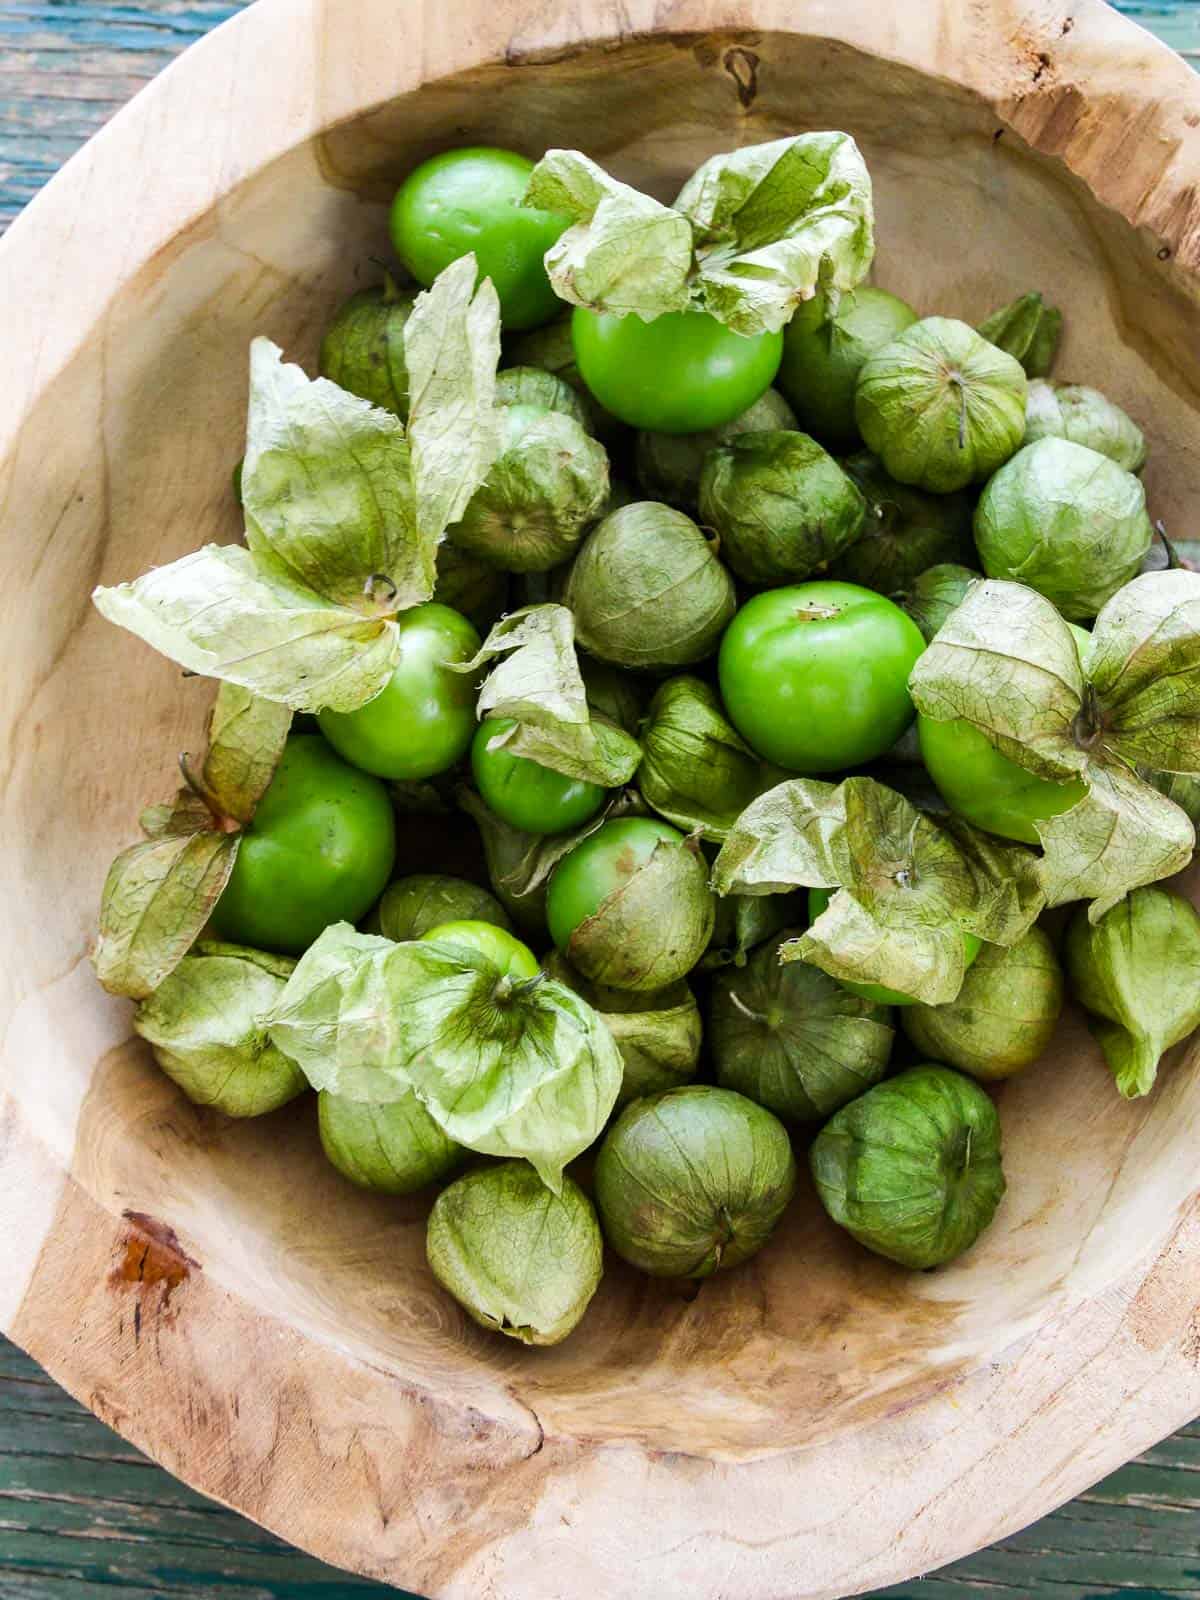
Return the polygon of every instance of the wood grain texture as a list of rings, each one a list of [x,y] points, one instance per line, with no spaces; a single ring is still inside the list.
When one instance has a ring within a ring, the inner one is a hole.
[[[930,8],[891,20],[867,4],[599,6],[585,18],[532,6],[413,8],[402,36],[383,0],[305,6],[269,0],[163,80],[35,204],[0,254],[0,293],[37,337],[0,337],[11,380],[0,402],[0,503],[19,510],[24,538],[3,548],[10,701],[3,720],[5,904],[15,939],[0,1138],[0,1202],[15,1224],[0,1242],[0,1319],[98,1412],[187,1477],[336,1559],[437,1594],[827,1596],[915,1570],[1026,1521],[1186,1414],[1200,1396],[1194,1155],[1200,1063],[1182,1058],[1153,1107],[1120,1108],[1076,1023],[1039,1079],[1004,1091],[1014,1195],[986,1251],[932,1283],[907,1281],[852,1252],[803,1197],[783,1249],[689,1308],[615,1271],[578,1346],[532,1362],[475,1334],[432,1288],[420,1260],[421,1209],[347,1196],[320,1163],[305,1110],[234,1131],[188,1109],[127,1042],[124,1011],[100,1000],[82,963],[98,874],[151,780],[195,730],[202,694],[98,626],[85,605],[88,586],[235,530],[225,482],[236,455],[246,335],[267,330],[300,355],[381,234],[379,201],[426,148],[470,137],[587,144],[633,179],[667,186],[708,150],[804,124],[850,123],[879,175],[883,279],[909,295],[973,317],[1035,276],[1075,307],[1066,358],[1152,423],[1156,504],[1184,513],[1197,494],[1194,353],[1178,337],[1197,318],[1196,87],[1186,72],[1094,4]],[[133,172],[154,203],[129,207]]]
[[[95,1600],[112,1590],[115,1600],[402,1600],[401,1592],[327,1568],[172,1479],[61,1391],[29,1358],[0,1341],[0,1591],[7,1600]],[[978,1600],[984,1590],[996,1600],[1078,1600],[1135,1595],[1154,1600],[1195,1600],[1200,1593],[1200,1426],[1182,1431],[1035,1527],[919,1582],[877,1592],[872,1600]]]

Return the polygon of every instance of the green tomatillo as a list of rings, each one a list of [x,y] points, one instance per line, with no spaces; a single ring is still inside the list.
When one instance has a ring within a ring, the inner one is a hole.
[[[1137,574],[1154,538],[1141,481],[1105,455],[1064,438],[1050,436],[1025,446],[989,480],[975,512],[974,531],[981,562],[987,577],[1021,583],[1044,594],[1068,620],[1083,621],[1093,618],[1111,598]]]
[[[546,1346],[560,1343],[577,1326],[599,1284],[603,1266],[603,1241],[592,1204],[576,1183],[564,1176],[559,1193],[550,1192],[527,1162],[512,1160],[469,1172],[445,1189],[436,1199],[427,1224],[427,1257],[435,1278],[478,1324],[527,1345]]]
[[[465,616],[433,601],[402,613],[396,623],[399,639],[399,661],[383,691],[354,712],[321,711],[318,720],[323,735],[348,762],[378,776],[395,780],[420,780],[448,770],[466,754],[475,730],[475,685],[470,676],[450,670],[452,665],[472,660],[481,645],[478,633]]]
[[[342,304],[325,333],[321,346],[319,366],[321,375],[372,404],[406,419],[409,408],[409,379],[403,333],[416,297],[400,290],[389,276],[383,285],[358,292]]]
[[[418,939],[440,923],[464,921],[489,922],[506,931],[510,926],[508,916],[500,902],[487,890],[462,878],[443,874],[415,874],[396,880],[385,891],[373,916],[374,926],[365,928],[397,942]]]
[[[694,433],[728,424],[743,413],[773,384],[782,352],[782,334],[766,332],[750,336],[739,335],[704,311],[695,310],[668,312],[646,323],[638,315],[618,316],[577,306],[571,323],[578,370],[590,393],[612,414],[633,427],[664,433]]]
[[[662,683],[649,704],[641,731],[642,761],[637,773],[638,788],[650,807],[685,831],[698,830],[707,841],[720,843],[748,803],[783,775],[759,759],[731,725],[713,688],[697,676],[681,675]]]
[[[860,536],[867,518],[867,503],[855,483],[813,438],[795,431],[765,431],[740,434],[711,450],[706,456],[700,484],[699,511],[701,523],[719,534],[722,555],[737,576],[747,583],[760,585],[800,580],[824,569]]]
[[[308,1086],[298,1065],[271,1043],[261,1020],[281,994],[295,962],[238,945],[201,942],[137,1009],[134,1018],[135,1031],[149,1043],[158,1064],[192,1101],[238,1119],[272,1112],[302,1093]]]
[[[749,600],[736,615],[722,639],[718,666],[721,694],[733,725],[762,757],[792,772],[820,773],[846,770],[878,758],[894,745],[916,715],[906,686],[909,674],[925,645],[915,623],[889,599],[859,586],[826,580],[767,591]]]
[[[1084,385],[1055,385],[1042,380],[1030,384],[1026,412],[1026,443],[1031,444],[1044,437],[1059,437],[1099,452],[1129,472],[1139,473],[1147,460],[1147,445],[1143,432],[1126,413],[1099,391]]]
[[[522,403],[502,406],[503,437],[500,453],[448,537],[461,549],[508,572],[545,572],[567,560],[583,538],[586,528],[602,514],[609,497],[609,474],[607,452],[571,415],[539,405]]]
[[[920,1065],[878,1085],[836,1113],[814,1141],[809,1157],[817,1191],[831,1218],[868,1249],[912,1270],[943,1266],[970,1248],[991,1222],[1005,1190],[999,1119],[991,1099],[973,1080],[939,1065]]]
[[[591,981],[613,988],[654,991],[677,981],[693,968],[708,945],[714,922],[714,898],[708,886],[708,870],[700,851],[676,829],[655,819],[632,817],[607,821],[579,844],[556,866],[547,892],[546,913],[551,936],[557,948]]]
[[[1064,954],[1073,994],[1091,1015],[1090,1023],[1123,1097],[1142,1097],[1154,1087],[1162,1055],[1200,1025],[1200,912],[1183,896],[1159,886],[1138,887],[1094,923],[1083,906],[1076,912],[1068,928]]]
[[[1082,801],[1087,790],[1080,780],[1055,781],[1030,772],[997,749],[978,727],[960,718],[940,722],[920,713],[916,723],[922,761],[947,805],[972,824],[998,836],[1035,846],[1042,842],[1037,824],[1069,811]],[[1082,662],[1086,665],[1092,637],[1084,628],[1069,624]]]
[[[508,931],[492,922],[481,920],[459,920],[440,923],[420,936],[423,940],[473,952],[491,962],[503,976],[519,982],[538,976],[540,967],[536,957],[531,950]]]
[[[856,393],[856,417],[862,437],[893,479],[936,493],[949,493],[984,480],[1013,455],[1024,439],[1027,380],[1019,361],[981,337],[964,322],[934,316],[914,324],[869,358],[860,372]]]
[[[683,513],[652,501],[629,504],[611,513],[590,533],[571,567],[563,597],[574,616],[574,636],[586,651],[613,665],[645,671],[690,665],[712,654],[737,605],[733,578],[698,525]]]
[[[860,439],[855,416],[855,393],[858,376],[867,359],[917,321],[917,314],[906,302],[884,290],[862,285],[840,298],[832,315],[826,297],[820,293],[798,307],[784,333],[784,350],[778,378],[779,387],[795,409],[802,426],[831,448],[850,448]]]
[[[1033,1064],[1048,1048],[1063,1007],[1065,994],[1063,973],[1049,937],[1035,925],[1011,948],[986,945],[968,971],[957,999],[942,1006],[915,1005],[905,1010],[901,1020],[905,1033],[919,1052],[985,1081],[1005,1079]]]
[[[758,947],[745,966],[725,968],[713,980],[710,1043],[719,1084],[742,1093],[784,1119],[803,1123],[820,1122],[880,1080],[886,1071],[895,1035],[884,1007],[862,997],[819,969],[804,962],[780,963],[779,950],[791,935],[785,932]]]
[[[472,742],[471,757],[472,773],[482,798],[495,814],[514,827],[532,834],[558,834],[583,825],[601,809],[607,792],[597,784],[557,772],[526,757],[508,753],[504,740],[517,725],[512,719],[488,717],[480,725]]]
[[[446,151],[423,162],[402,182],[391,207],[390,224],[392,243],[405,268],[421,283],[428,287],[448,265],[469,253],[475,254],[480,279],[490,278],[497,292],[504,326],[516,330],[533,328],[554,318],[560,305],[547,277],[542,258],[567,226],[567,218],[520,205],[534,164],[514,151],[478,146]]]
[[[745,1262],[764,1246],[794,1192],[796,1169],[786,1128],[773,1114],[741,1095],[720,1087],[692,1086],[637,1100],[627,1107],[607,1133],[596,1161],[595,1193],[605,1237],[616,1252],[640,1270],[658,1276],[703,1278]]]
[[[233,869],[213,915],[213,925],[223,939],[260,949],[299,955],[332,923],[360,919],[380,895],[390,876],[395,854],[394,812],[385,785],[342,760],[320,735],[302,734],[290,737],[274,775],[243,835]]]
[[[319,1134],[326,1157],[343,1176],[359,1187],[394,1196],[408,1195],[451,1176],[464,1162],[467,1152],[448,1137],[411,1091],[394,1100],[381,1103],[362,1102],[327,1090],[318,1095]]]

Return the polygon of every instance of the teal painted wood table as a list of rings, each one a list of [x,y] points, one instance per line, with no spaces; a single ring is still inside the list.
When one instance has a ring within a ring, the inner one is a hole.
[[[21,1353],[0,1340],[0,1600],[293,1600],[349,1600],[398,1593],[326,1568],[178,1483],[76,1404]],[[1026,1597],[1089,1600],[1112,1596],[1200,1600],[1200,1423],[1187,1428],[1024,1533],[919,1581],[886,1591],[887,1600],[1022,1600]],[[0,231],[81,142],[172,56],[241,7],[223,0],[0,0]],[[1124,10],[1200,65],[1200,0],[1148,3],[1126,0]],[[19,307],[5,306],[0,315],[19,315]]]

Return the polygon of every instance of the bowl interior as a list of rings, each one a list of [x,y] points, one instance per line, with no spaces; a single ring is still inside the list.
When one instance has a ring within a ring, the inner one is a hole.
[[[1200,1056],[1178,1051],[1154,1098],[1122,1104],[1079,1018],[1069,1015],[1041,1066],[999,1090],[1010,1190],[993,1231],[962,1263],[933,1275],[905,1274],[862,1253],[828,1224],[807,1185],[762,1256],[690,1297],[612,1265],[581,1331],[556,1351],[529,1353],[478,1332],[435,1287],[423,1261],[425,1201],[381,1201],[346,1187],[320,1157],[311,1099],[260,1122],[237,1126],[189,1106],[129,1035],[127,1008],[101,994],[84,959],[106,863],[134,835],[139,807],[170,792],[176,752],[196,746],[210,692],[93,613],[88,592],[240,531],[228,479],[242,448],[248,340],[265,332],[311,369],[322,323],[342,295],[379,275],[369,258],[387,255],[384,206],[397,180],[428,152],[463,142],[580,147],[663,198],[709,153],[805,128],[844,127],[861,142],[876,184],[879,244],[876,280],[920,307],[974,320],[1018,292],[1039,287],[1068,313],[1059,374],[1101,386],[1143,423],[1152,447],[1146,478],[1154,513],[1178,528],[1200,489],[1197,418],[1200,348],[1176,331],[1196,311],[1189,283],[1137,232],[963,89],[818,38],[760,35],[663,37],[524,58],[442,82],[369,111],[251,176],[138,274],[28,420],[18,450],[23,605],[9,607],[8,773],[3,802],[13,1017],[14,1092],[34,1129],[102,1204],[168,1219],[211,1279],[313,1339],[333,1344],[410,1385],[432,1384],[482,1413],[528,1404],[548,1431],[586,1439],[636,1439],[661,1450],[732,1458],[802,1445],[891,1411],[1013,1343],[1078,1296],[1102,1290],[1168,1231],[1192,1188],[1200,1107]]]

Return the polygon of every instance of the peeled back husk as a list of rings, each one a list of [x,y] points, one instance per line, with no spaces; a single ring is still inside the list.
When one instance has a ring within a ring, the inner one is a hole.
[[[467,1151],[448,1137],[412,1092],[385,1103],[361,1102],[324,1090],[318,1095],[320,1139],[327,1158],[343,1176],[361,1188],[397,1196],[407,1195],[450,1176],[465,1160]]]
[[[568,559],[580,543],[588,526],[602,513],[610,490],[606,450],[569,415],[532,405],[503,406],[504,443],[484,482],[472,497],[460,521],[448,529],[448,537],[456,546],[508,572],[544,572]]]
[[[768,430],[794,430],[799,426],[793,410],[778,390],[771,388],[737,418],[721,427],[690,434],[671,434],[643,431],[637,435],[635,471],[638,483],[646,495],[693,513],[698,507],[700,482],[705,459],[710,450],[739,434]]]
[[[1071,991],[1091,1015],[1090,1024],[1123,1096],[1136,1099],[1153,1089],[1162,1055],[1200,1025],[1200,916],[1190,901],[1167,889],[1156,886],[1137,888],[1093,924],[1083,906],[1069,924],[1064,954]]]
[[[742,1096],[726,1089],[695,1085],[634,1101],[611,1126],[601,1146],[595,1169],[596,1200],[606,1239],[617,1254],[650,1275],[701,1278],[745,1262],[765,1244],[795,1190],[796,1169],[786,1128],[774,1115]]]
[[[478,1324],[527,1345],[547,1346],[562,1342],[578,1324],[602,1279],[603,1240],[592,1204],[576,1183],[564,1176],[560,1195],[552,1194],[526,1162],[512,1160],[466,1173],[438,1195],[428,1220],[427,1255],[432,1274]]]
[[[257,1116],[279,1109],[307,1089],[306,1078],[294,1061],[271,1043],[261,1021],[282,993],[295,961],[240,946],[213,942],[199,944],[134,1012],[134,1028],[151,1046],[156,1062],[193,1102],[238,1118]]]
[[[695,1078],[698,1067],[703,1028],[698,1004],[688,985],[681,980],[662,990],[645,992],[611,989],[588,982],[558,951],[551,951],[542,964],[547,976],[574,990],[602,1016],[619,1049],[625,1067],[622,1084],[616,1103],[618,1109],[636,1098],[677,1087]]]
[[[563,601],[574,612],[576,640],[586,651],[615,666],[647,670],[686,666],[712,655],[737,606],[733,579],[696,523],[680,512],[654,502],[639,501],[610,514],[590,533],[570,569]]]
[[[740,579],[752,584],[776,584],[801,580],[825,569],[860,536],[866,522],[867,505],[862,492],[835,460],[813,438],[799,432],[768,431],[742,434],[713,449],[705,458],[699,500],[701,521],[720,535],[722,556]]]
[[[1049,937],[1035,925],[1011,948],[986,943],[966,975],[957,999],[943,1006],[915,1005],[901,1010],[900,1019],[905,1032],[920,1053],[988,1082],[1009,1077],[1039,1060],[1051,1042],[1065,999],[1064,975]]]
[[[742,1093],[786,1120],[818,1123],[879,1081],[886,1071],[895,1035],[888,1009],[856,995],[816,967],[802,962],[779,963],[780,946],[798,933],[788,931],[758,948],[744,967],[723,969],[713,980],[710,1043],[719,1084]]]
[[[699,961],[709,943],[715,920],[715,897],[709,887],[708,867],[695,841],[663,842],[656,845],[648,860],[633,871],[572,933],[566,952],[572,964],[588,979],[605,987],[642,991],[659,990],[683,978]]]
[[[943,1066],[926,1063],[877,1085],[833,1115],[811,1146],[810,1162],[818,1193],[831,1218],[868,1249],[910,1269],[923,1270],[949,1263],[972,1246],[990,1223],[1005,1191],[999,1119],[991,1099],[974,1080]]]

